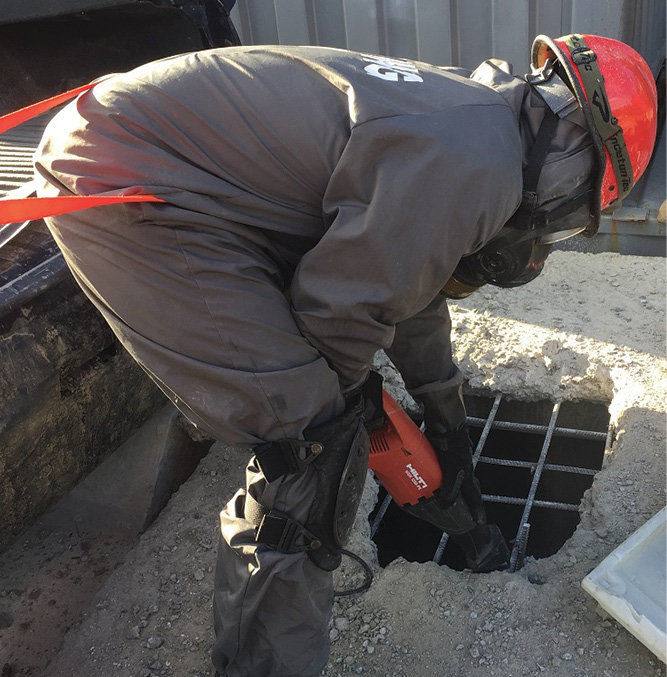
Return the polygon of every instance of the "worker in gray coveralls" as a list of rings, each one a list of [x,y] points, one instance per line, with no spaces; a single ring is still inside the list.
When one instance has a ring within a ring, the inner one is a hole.
[[[594,36],[571,36],[553,41],[541,36],[533,47],[533,75],[517,78],[505,62],[489,60],[473,72],[322,47],[244,47],[205,51],[162,60],[103,81],[59,113],[49,125],[35,162],[40,195],[151,193],[167,202],[100,207],[48,219],[48,224],[75,277],[126,348],[189,420],[221,442],[253,446],[246,484],[221,512],[221,537],[215,581],[213,664],[227,677],[306,677],[319,674],[327,659],[333,576],[357,508],[366,473],[368,440],[363,418],[363,388],[375,352],[383,348],[403,375],[409,392],[424,405],[427,435],[437,450],[445,481],[438,505],[445,530],[449,506],[462,499],[477,522],[485,521],[481,493],[473,475],[459,373],[452,361],[446,293],[458,298],[488,282],[506,287],[524,283],[538,275],[553,241],[597,227],[600,208],[623,195],[628,187],[607,154],[609,136],[585,98],[602,95],[617,120],[617,142],[625,125],[619,101],[634,95],[634,109],[643,104],[641,123],[628,124],[621,162],[637,180],[651,155],[648,141],[635,140],[636,127],[650,127],[649,96],[619,90],[611,73],[604,86],[581,72],[578,55],[585,53],[605,73],[615,61],[619,43]],[[623,57],[634,81],[647,77]]]

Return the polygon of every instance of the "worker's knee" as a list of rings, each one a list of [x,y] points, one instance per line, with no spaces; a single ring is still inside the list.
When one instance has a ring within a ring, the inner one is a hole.
[[[256,462],[265,479],[271,484],[276,483],[280,486],[276,493],[265,491],[261,497],[249,491],[246,497],[245,518],[256,525],[255,540],[285,553],[305,552],[319,568],[330,571],[340,565],[342,549],[348,539],[363,492],[368,461],[369,441],[361,419],[361,402],[351,405],[339,416],[325,424],[304,431],[305,440],[283,440],[256,447]]]
[[[341,416],[326,424],[305,432],[306,438],[321,443],[325,449],[313,464],[317,475],[318,495],[307,521],[307,527],[322,538],[322,546],[308,551],[309,556],[316,565],[325,570],[334,570],[340,563],[342,549],[349,537],[362,496],[368,466],[369,440],[361,418],[361,402],[347,408]]]

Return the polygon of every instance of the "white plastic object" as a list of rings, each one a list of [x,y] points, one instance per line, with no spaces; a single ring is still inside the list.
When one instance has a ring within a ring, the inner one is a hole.
[[[667,553],[666,508],[663,508],[619,546],[583,579],[582,588],[596,599],[604,609],[652,651],[661,661],[666,662],[667,628]]]

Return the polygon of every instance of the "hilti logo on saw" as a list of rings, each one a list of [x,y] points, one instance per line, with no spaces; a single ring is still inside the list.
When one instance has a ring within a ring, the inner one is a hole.
[[[428,485],[427,483],[421,476],[413,466],[409,463],[406,467],[405,473],[410,479],[417,488],[422,489],[426,489]]]

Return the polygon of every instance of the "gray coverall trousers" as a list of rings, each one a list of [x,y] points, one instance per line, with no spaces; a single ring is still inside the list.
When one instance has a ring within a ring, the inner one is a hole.
[[[300,436],[304,428],[331,420],[344,408],[337,377],[324,360],[296,329],[282,286],[281,274],[269,254],[272,245],[255,232],[242,239],[224,230],[224,224],[214,232],[145,222],[136,207],[117,206],[94,209],[52,219],[50,226],[79,284],[105,317],[120,341],[194,423],[217,438],[245,444]],[[333,597],[331,572],[320,570],[304,553],[286,554],[254,541],[255,525],[244,518],[245,491],[267,508],[276,508],[304,524],[317,495],[312,469],[267,483],[253,459],[246,470],[246,488],[239,491],[221,513],[221,535],[215,579],[214,618],[217,639],[212,656],[217,669],[230,677],[262,676],[299,677],[319,674],[328,654],[328,625]],[[279,415],[273,406],[276,396],[282,400]]]

